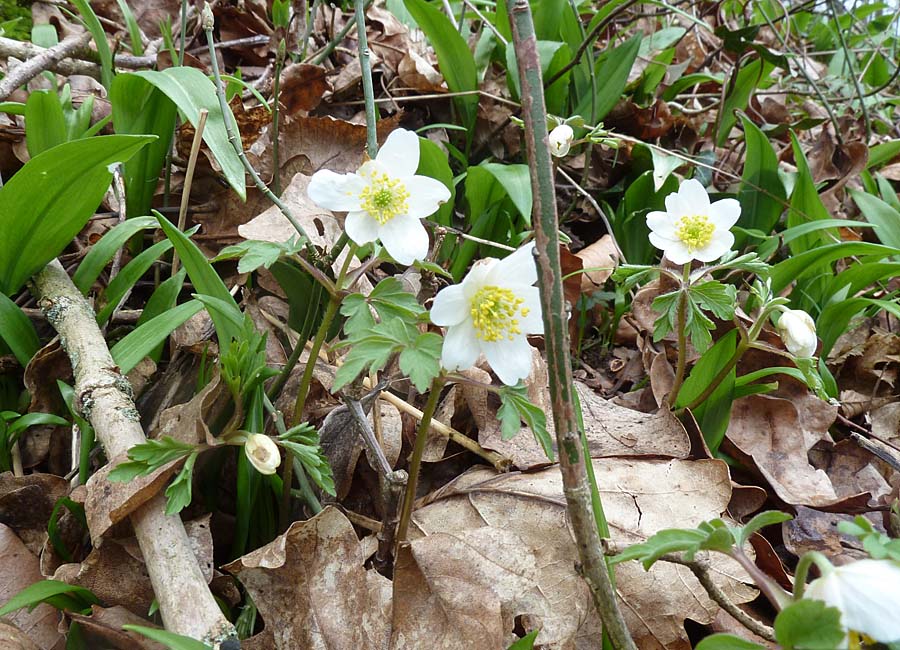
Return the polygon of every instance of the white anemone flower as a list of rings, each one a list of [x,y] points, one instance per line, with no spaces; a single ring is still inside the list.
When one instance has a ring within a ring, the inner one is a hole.
[[[483,353],[491,367],[505,385],[514,385],[529,375],[532,364],[531,348],[527,340],[527,334],[543,334],[543,323],[538,289],[533,286],[537,279],[536,265],[533,256],[534,243],[530,243],[501,260],[490,258],[478,261],[460,284],[447,287],[438,293],[434,300],[430,315],[432,323],[448,328],[443,343],[441,363],[446,370],[464,370],[474,365],[479,355]]]
[[[272,439],[266,435],[253,433],[249,435],[244,445],[244,450],[247,457],[255,469],[262,474],[267,475],[274,474],[281,461],[281,455],[278,447]]]
[[[568,124],[560,124],[553,129],[549,134],[550,151],[553,156],[558,157],[564,157],[569,153],[571,145],[574,139],[574,131]]]
[[[450,192],[444,184],[432,178],[415,174],[419,164],[419,138],[414,132],[398,128],[390,134],[374,160],[367,160],[355,173],[339,174],[329,170],[320,170],[313,175],[308,186],[308,197],[318,205],[330,210],[347,212],[345,227],[347,235],[354,243],[361,245],[380,240],[389,254],[398,262],[407,265],[426,257],[429,246],[428,234],[420,220],[436,211],[440,205],[450,199]]]
[[[808,313],[802,310],[793,310],[789,309],[782,313],[776,326],[783,341],[789,352],[798,358],[809,358],[815,354],[818,343],[815,323]]]
[[[651,231],[649,238],[654,246],[663,250],[667,258],[676,265],[684,265],[696,259],[706,263],[717,260],[730,250],[734,242],[734,236],[729,230],[738,220],[741,210],[739,201],[729,198],[710,203],[708,194],[699,181],[691,179],[683,182],[677,192],[669,194],[665,199],[666,211],[651,211],[647,216],[647,223]]]
[[[840,610],[842,627],[849,633],[863,634],[878,642],[885,643],[900,641],[900,565],[890,560],[863,559],[846,565],[836,567],[826,575],[811,582],[805,591],[803,598],[821,601]],[[845,639],[843,647],[847,647],[849,639]]]

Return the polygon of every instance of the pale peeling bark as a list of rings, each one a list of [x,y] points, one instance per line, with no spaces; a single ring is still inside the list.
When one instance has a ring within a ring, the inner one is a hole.
[[[109,459],[121,456],[132,446],[146,442],[128,380],[119,373],[96,321],[94,312],[58,261],[54,260],[33,277],[33,291],[47,319],[60,335],[61,344],[69,356],[73,370],[78,407],[91,423]],[[233,625],[225,619],[211,594],[192,550],[180,517],[165,515],[166,499],[159,494],[134,512],[130,518],[144,558],[165,627],[170,631],[204,641],[224,650],[240,648]]]

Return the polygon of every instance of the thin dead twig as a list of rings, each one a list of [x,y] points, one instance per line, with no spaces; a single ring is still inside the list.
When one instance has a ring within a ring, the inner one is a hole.
[[[43,50],[35,56],[12,68],[0,83],[0,101],[7,99],[12,92],[55,64],[64,59],[87,43],[92,36],[86,32],[81,34],[67,38],[54,47],[48,49],[36,48]]]

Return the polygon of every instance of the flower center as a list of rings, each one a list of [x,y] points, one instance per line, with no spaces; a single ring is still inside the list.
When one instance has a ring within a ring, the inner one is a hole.
[[[529,309],[521,306],[525,301],[516,295],[509,289],[492,286],[483,286],[472,298],[470,304],[470,312],[476,332],[476,337],[487,342],[494,342],[504,339],[514,340],[514,335],[523,333],[519,327],[519,316],[524,317],[528,315]]]
[[[408,211],[408,199],[410,195],[405,186],[399,179],[395,179],[384,173],[373,171],[369,177],[369,182],[363,189],[360,194],[361,207],[382,225],[386,223],[395,217]]]
[[[685,244],[689,252],[692,252],[707,245],[711,240],[716,228],[706,215],[694,215],[692,216],[684,216],[679,220],[676,232],[677,237]]]

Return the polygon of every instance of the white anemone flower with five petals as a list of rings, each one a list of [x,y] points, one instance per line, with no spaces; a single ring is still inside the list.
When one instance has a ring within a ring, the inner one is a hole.
[[[884,644],[900,640],[900,564],[890,560],[865,559],[837,567],[810,583],[802,598],[821,601],[841,611],[841,624],[848,633],[862,634]],[[849,639],[845,639],[843,647],[847,648]]]
[[[442,350],[441,365],[448,370],[464,370],[474,365],[482,352],[491,367],[505,385],[514,385],[530,374],[532,363],[531,349],[526,335],[544,333],[538,289],[532,285],[538,280],[532,242],[501,260],[489,258],[477,262],[460,284],[447,287],[438,293],[434,300],[430,315],[433,323],[447,328]]]
[[[710,203],[709,196],[700,182],[690,178],[682,183],[677,192],[669,194],[665,200],[666,211],[651,211],[647,216],[647,223],[651,231],[649,237],[652,244],[663,251],[671,262],[678,265],[686,264],[696,259],[706,263],[717,260],[730,250],[735,240],[730,228],[738,221],[741,209],[737,200],[729,198]]]
[[[415,174],[419,164],[419,138],[414,132],[398,128],[390,134],[374,160],[367,160],[355,173],[339,174],[329,170],[320,170],[311,177],[308,189],[308,197],[321,207],[331,210],[347,212],[345,231],[354,243],[361,245],[380,240],[389,254],[398,262],[407,265],[426,257],[429,246],[428,234],[420,220],[436,211],[440,205],[450,199],[450,192],[444,184],[432,178]]]

